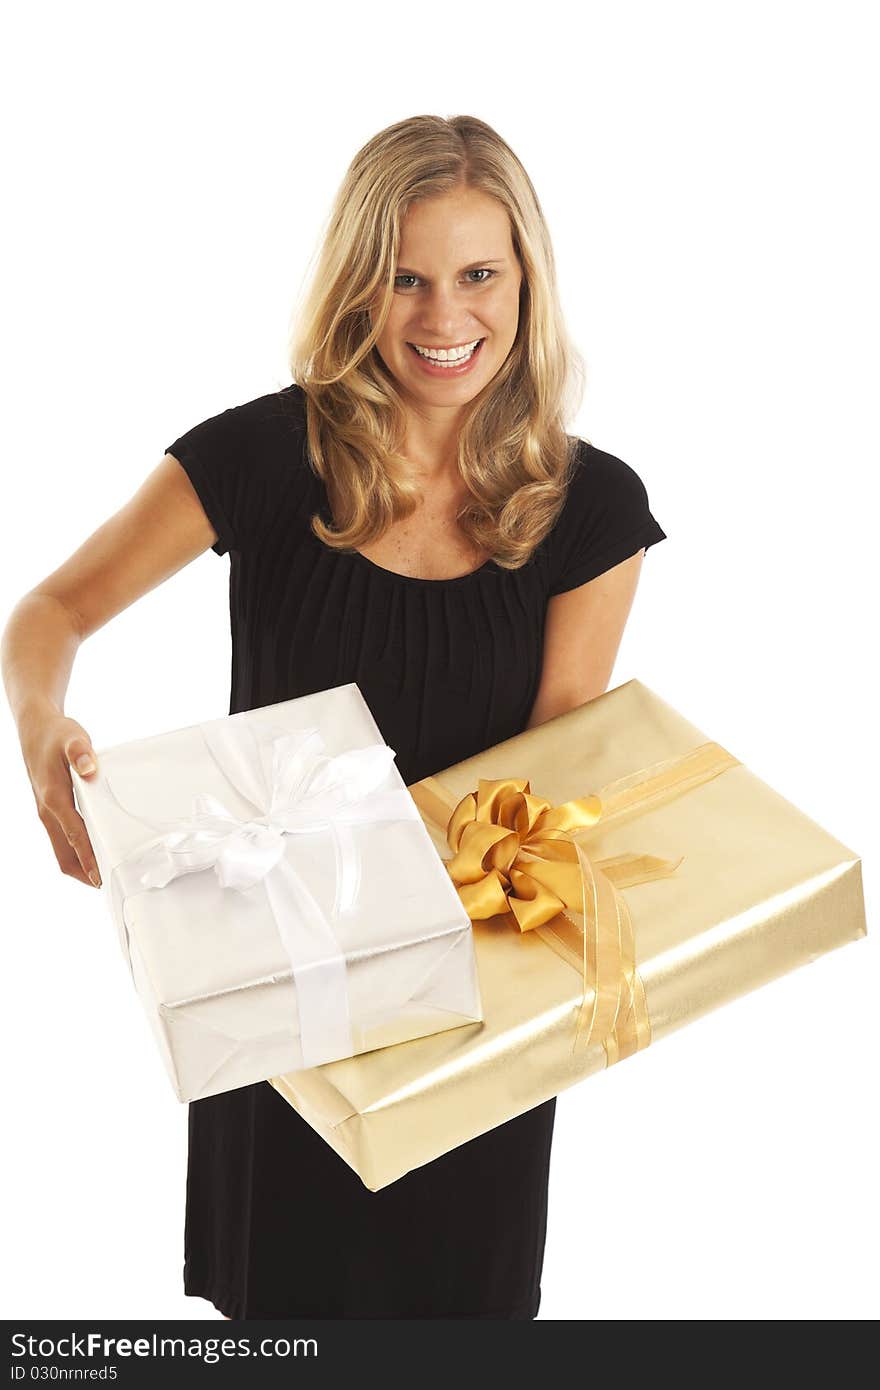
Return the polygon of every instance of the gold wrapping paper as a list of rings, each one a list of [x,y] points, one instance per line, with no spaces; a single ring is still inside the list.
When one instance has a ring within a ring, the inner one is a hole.
[[[485,1020],[348,1059],[270,1078],[274,1087],[374,1191],[719,1006],[866,933],[860,859],[640,682],[635,680],[410,787],[442,858],[452,859],[445,832],[448,813],[484,779],[528,779],[532,794],[556,805],[606,791],[602,814],[594,824],[573,833],[593,868],[624,902],[623,927],[608,955],[607,902],[588,972],[591,987],[614,985],[618,1003],[580,1047],[574,1043],[585,1004],[582,963],[588,922],[568,914],[528,931],[510,925],[510,913],[472,924]],[[622,1047],[609,1021],[624,1025]]]

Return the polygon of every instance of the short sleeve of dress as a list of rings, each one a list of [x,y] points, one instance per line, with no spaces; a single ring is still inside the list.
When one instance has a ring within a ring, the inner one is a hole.
[[[564,506],[550,537],[550,596],[566,592],[596,577],[637,553],[666,538],[666,534],[651,513],[646,488],[636,471],[624,461],[581,440],[578,447],[575,467]]]
[[[277,506],[280,483],[279,446],[282,440],[280,395],[274,394],[227,409],[195,425],[166,446],[166,452],[172,455],[185,470],[218,537],[211,547],[219,556],[229,551],[244,551],[257,545],[272,521]]]

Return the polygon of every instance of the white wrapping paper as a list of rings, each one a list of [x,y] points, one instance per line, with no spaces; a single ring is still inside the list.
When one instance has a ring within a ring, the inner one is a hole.
[[[178,1098],[184,1102],[482,1019],[470,920],[356,684],[314,694],[97,751],[98,775],[87,781],[71,768],[76,800],[90,836],[121,945]]]

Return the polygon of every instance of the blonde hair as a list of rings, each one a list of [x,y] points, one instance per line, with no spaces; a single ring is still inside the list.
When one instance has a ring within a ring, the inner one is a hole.
[[[515,344],[494,379],[464,409],[458,444],[458,469],[469,494],[457,516],[461,533],[505,569],[520,569],[553,525],[563,504],[579,441],[565,433],[564,421],[580,402],[584,376],[582,360],[568,337],[558,299],[554,258],[548,230],[534,187],[515,153],[491,127],[475,117],[418,115],[393,124],[370,139],[352,160],[332,205],[313,277],[297,313],[289,354],[291,376],[305,394],[308,450],[314,471],[326,482],[330,477],[342,511],[335,529],[316,514],[310,519],[313,532],[331,548],[357,549],[380,537],[393,522],[414,512],[422,492],[402,454],[406,410],[393,378],[373,347],[387,320],[393,298],[402,219],[411,203],[463,187],[480,190],[498,200],[508,211],[514,248],[522,271],[519,323]],[[371,323],[370,305],[382,304]]]

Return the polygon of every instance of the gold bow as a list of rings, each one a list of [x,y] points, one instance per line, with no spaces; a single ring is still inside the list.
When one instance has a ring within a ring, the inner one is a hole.
[[[555,808],[550,802],[531,793],[529,780],[505,779],[480,779],[477,792],[462,796],[449,820],[445,836],[454,857],[445,863],[471,920],[511,915],[522,932],[552,920],[565,906],[574,907],[581,903],[582,878],[574,843],[568,832],[595,824],[601,815],[601,801],[594,795],[568,801]]]
[[[577,836],[639,814],[705,783],[739,762],[716,742],[707,742],[685,753],[638,770],[591,794],[556,805],[532,793],[528,779],[479,779],[478,788],[455,801],[448,787],[434,776],[408,787],[423,817],[444,830],[453,858],[444,862],[472,921],[497,918],[500,925],[517,925],[520,931],[535,929],[544,941],[582,974],[583,992],[572,1050],[576,1049],[589,1011],[583,1046],[601,1040],[608,1066],[651,1043],[651,1028],[644,988],[636,967],[634,934],[628,906],[619,889],[670,875],[683,863],[642,854],[623,854],[592,862]]]

